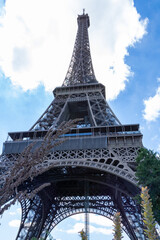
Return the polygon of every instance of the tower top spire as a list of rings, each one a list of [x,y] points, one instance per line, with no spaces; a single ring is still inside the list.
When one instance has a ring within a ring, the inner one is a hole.
[[[63,86],[68,86],[82,84],[86,84],[93,83],[97,82],[94,72],[90,51],[89,39],[88,32],[88,27],[90,26],[90,22],[88,14],[85,13],[85,9],[83,9],[83,13],[82,15],[78,15],[77,21],[78,25],[78,29],[76,37],[75,43],[71,60],[65,79],[63,83]]]

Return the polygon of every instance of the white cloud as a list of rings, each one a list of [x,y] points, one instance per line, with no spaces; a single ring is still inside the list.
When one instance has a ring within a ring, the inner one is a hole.
[[[15,213],[17,212],[9,212],[9,215],[13,215],[12,216],[17,214]]]
[[[14,227],[18,228],[20,226],[20,222],[22,221],[18,220],[15,219],[15,220],[10,221],[9,224],[10,227]]]
[[[17,208],[16,212],[19,214],[23,213],[22,212],[22,209],[21,208]]]
[[[90,225],[90,229],[89,227],[91,233],[101,233],[107,235],[108,235],[112,234],[113,230],[110,228],[111,229],[103,228],[99,228],[91,226]]]
[[[107,218],[106,218],[102,216],[93,214],[89,214],[89,222],[93,224],[96,224],[102,226],[111,227],[113,224],[113,222]],[[84,218],[84,214],[78,214],[71,216],[71,218],[77,220],[75,221],[79,221],[84,222],[85,216]]]
[[[112,233],[112,229],[102,228],[98,228],[91,225],[89,227],[90,233],[101,233],[107,235],[113,234]],[[72,234],[80,232],[83,228],[84,230],[84,224],[82,223],[76,223],[73,227],[73,228],[66,231],[67,233]]]
[[[9,215],[13,215],[12,216],[17,214],[20,215],[22,211],[21,208],[17,208],[15,211],[11,211],[10,210]]]
[[[76,223],[73,227],[73,228],[66,231],[67,233],[71,233],[72,234],[80,232],[83,228],[84,230],[84,224],[82,223]]]
[[[158,87],[158,88],[155,95],[152,97],[150,97],[146,100],[144,100],[145,109],[144,110],[143,116],[145,120],[150,121],[155,121],[160,115],[160,87]]]
[[[61,0],[57,1],[49,0],[6,0],[6,15],[0,19],[0,37],[1,41],[0,48],[0,64],[6,76],[10,77],[13,84],[20,86],[25,90],[36,88],[40,83],[44,84],[46,90],[53,90],[56,86],[61,85],[65,77],[71,56],[77,29],[76,20],[77,12],[79,15],[85,6],[91,18],[91,26],[89,30],[91,49],[91,53],[93,57],[93,64],[98,81],[107,86],[106,90],[108,99],[116,98],[120,91],[124,90],[128,78],[131,74],[130,68],[125,62],[125,56],[128,55],[127,47],[132,46],[144,36],[147,20],[142,20],[131,0],[96,0],[92,1],[84,0]],[[97,8],[97,2],[99,7]]]

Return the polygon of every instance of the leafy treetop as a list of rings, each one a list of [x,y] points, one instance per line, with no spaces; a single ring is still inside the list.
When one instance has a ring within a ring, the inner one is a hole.
[[[160,159],[158,155],[152,151],[144,148],[143,147],[140,151],[136,160],[137,164],[136,177],[137,175],[139,185],[146,186],[148,187],[150,196],[152,201],[153,208],[153,212],[156,220],[160,225]]]

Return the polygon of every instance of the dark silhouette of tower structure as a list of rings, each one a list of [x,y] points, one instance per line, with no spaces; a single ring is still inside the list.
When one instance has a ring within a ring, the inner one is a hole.
[[[70,64],[64,81],[62,86],[55,88],[53,92],[54,98],[50,105],[29,131],[9,133],[10,139],[4,143],[3,152],[2,157],[11,161],[17,157],[29,143],[36,141],[42,141],[46,133],[52,128],[57,129],[62,122],[72,119],[80,119],[75,127],[63,137],[67,140],[53,149],[47,157],[45,164],[55,161],[55,167],[37,177],[32,183],[40,185],[48,181],[52,184],[42,190],[32,199],[26,199],[21,202],[22,210],[22,216],[20,228],[16,240],[29,240],[33,237],[47,237],[46,233],[51,231],[56,225],[64,219],[74,214],[86,212],[85,200],[87,197],[87,209],[88,213],[95,213],[111,219],[118,210],[121,214],[123,227],[124,230],[132,240],[144,239],[143,229],[143,225],[139,206],[134,199],[139,192],[135,175],[135,160],[138,151],[142,146],[142,134],[140,133],[138,124],[133,124],[125,125],[120,122],[106,101],[105,86],[98,82],[95,76],[90,53],[88,30],[90,24],[89,15],[84,13],[78,16],[78,29]]]

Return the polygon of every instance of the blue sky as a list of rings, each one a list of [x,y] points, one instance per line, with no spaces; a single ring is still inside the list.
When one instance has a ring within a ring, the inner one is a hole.
[[[143,134],[143,142],[144,146],[155,151],[160,151],[160,51],[160,4],[159,0],[137,0],[133,1],[129,0],[79,0],[75,1],[71,0],[61,0],[57,1],[45,0],[5,0],[0,0],[0,109],[1,113],[0,124],[1,128],[0,135],[0,148],[7,137],[7,133],[11,131],[17,131],[28,130],[35,122],[47,107],[53,99],[52,90],[57,86],[61,86],[68,68],[74,44],[77,28],[76,20],[77,14],[81,14],[84,7],[90,17],[91,25],[89,29],[90,44],[94,70],[98,81],[102,83],[106,86],[106,91],[107,99],[112,109],[116,115],[123,124],[139,123]],[[6,235],[1,239],[13,240],[18,229],[17,225],[20,218],[19,207],[16,206],[5,214],[1,221],[0,232]],[[53,232],[54,238],[64,240],[67,238],[74,239],[79,239],[77,233],[78,229],[77,224],[82,223],[82,219],[71,218],[58,225]],[[98,225],[93,220],[91,239],[112,239],[111,235],[106,233],[104,225]],[[111,230],[111,225],[107,227]]]

